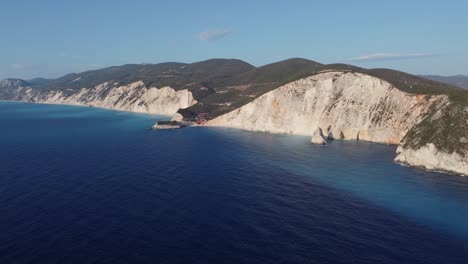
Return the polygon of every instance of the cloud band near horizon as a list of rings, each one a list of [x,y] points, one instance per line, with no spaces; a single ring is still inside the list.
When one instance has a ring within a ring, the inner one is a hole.
[[[410,59],[417,58],[421,58],[434,56],[434,54],[428,53],[417,53],[407,54],[387,53],[375,53],[371,54],[355,57],[348,59],[348,61],[374,61],[393,60]]]

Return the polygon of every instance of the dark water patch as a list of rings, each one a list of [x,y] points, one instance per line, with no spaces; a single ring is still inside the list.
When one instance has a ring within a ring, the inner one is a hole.
[[[309,138],[246,132],[229,129],[190,128],[171,131],[152,131],[148,129],[159,117],[88,108],[0,103],[0,263],[255,263],[467,263],[468,243],[466,226],[468,203],[468,180],[461,177],[432,173],[393,164],[394,147],[362,142],[335,142],[324,148],[308,144]]]

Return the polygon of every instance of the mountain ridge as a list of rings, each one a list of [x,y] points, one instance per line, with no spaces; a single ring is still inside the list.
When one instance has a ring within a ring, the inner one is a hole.
[[[176,90],[188,89],[199,103],[178,112],[187,118],[192,118],[201,113],[208,113],[208,117],[212,118],[231,111],[276,88],[287,83],[325,71],[337,70],[367,74],[392,83],[396,88],[409,93],[428,94],[447,94],[452,97],[454,101],[460,101],[464,104],[468,104],[468,96],[466,92],[456,86],[395,70],[382,68],[366,69],[352,65],[339,63],[333,64],[322,64],[311,60],[300,58],[292,58],[257,67],[239,59],[226,59],[216,58],[192,63],[168,62],[153,64],[126,64],[119,66],[113,66],[100,69],[68,74],[55,79],[36,78],[31,80],[11,79],[24,86],[30,87],[34,90],[46,91],[59,90],[68,95],[72,94],[83,88],[91,88],[106,82],[111,82],[118,86],[127,85],[141,80],[145,87],[163,87],[168,86]]]

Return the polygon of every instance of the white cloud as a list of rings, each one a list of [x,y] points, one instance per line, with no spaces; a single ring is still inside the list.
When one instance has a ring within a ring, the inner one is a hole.
[[[12,64],[10,66],[11,69],[18,70],[29,68],[30,68],[34,65],[30,64],[16,63]]]
[[[433,56],[433,54],[427,53],[421,53],[405,54],[385,53],[373,53],[375,54],[370,54],[356,57],[348,59],[350,61],[372,61],[391,60],[395,60],[406,59],[417,58],[428,57]]]
[[[227,36],[233,32],[232,29],[212,29],[214,30],[209,30],[201,32],[197,35],[198,39],[204,41],[212,41],[221,39]]]

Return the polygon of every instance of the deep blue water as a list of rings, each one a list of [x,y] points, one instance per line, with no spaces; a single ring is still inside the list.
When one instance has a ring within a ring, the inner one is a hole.
[[[265,134],[229,129],[201,128],[195,127],[172,131],[153,131],[148,129],[159,117],[91,108],[11,103],[0,103],[0,263],[468,263],[468,178],[422,171],[393,163],[395,147],[363,142],[335,142],[325,147],[311,145],[307,137]]]

